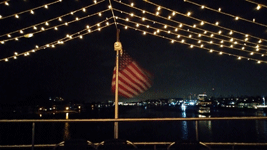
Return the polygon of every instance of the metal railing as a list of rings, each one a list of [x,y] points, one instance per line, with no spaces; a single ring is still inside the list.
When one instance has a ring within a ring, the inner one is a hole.
[[[229,120],[267,120],[267,117],[213,117],[209,118],[131,118],[109,119],[12,119],[14,120],[4,119],[0,120],[0,123],[32,123],[32,144],[26,145],[0,145],[0,149],[3,148],[32,148],[32,150],[36,147],[37,148],[41,148],[54,147],[58,145],[57,143],[55,144],[35,144],[35,123],[48,123],[46,122],[55,123],[67,123],[98,122],[143,122],[164,121],[195,121],[195,123],[196,141],[200,142],[199,140],[199,121],[208,121]],[[267,148],[267,143],[248,143],[228,142],[201,142],[202,143],[209,146],[231,146],[233,150],[235,146],[266,146]],[[146,145],[153,146],[155,150],[157,145],[169,145],[173,143],[173,141],[171,142],[131,142],[135,145]],[[92,144],[96,146],[100,144],[101,143],[94,143]]]

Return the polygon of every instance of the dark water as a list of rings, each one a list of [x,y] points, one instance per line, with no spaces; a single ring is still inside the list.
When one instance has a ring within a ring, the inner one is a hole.
[[[205,142],[267,142],[267,121],[261,120],[227,120],[223,121],[199,121],[199,140]],[[119,138],[129,140],[133,142],[152,141],[163,141],[167,142],[179,140],[193,140],[196,138],[195,125],[195,121],[168,121],[166,122],[158,121],[152,122],[123,122],[119,123]],[[100,142],[104,140],[113,138],[113,123],[36,123],[35,144],[55,144],[67,139],[73,138],[86,139],[95,142]],[[0,145],[19,144],[31,144],[32,124],[30,123],[0,123]],[[127,107],[121,108],[119,118],[155,118],[172,117],[198,117],[198,114],[193,110],[182,111],[175,109],[163,109],[159,110],[153,109],[144,109],[144,107]],[[21,114],[13,115],[1,115],[1,118],[29,118],[50,119],[54,118],[63,119],[67,117],[70,119],[84,118],[113,118],[114,114],[113,109],[98,109],[96,110],[80,113],[66,115],[66,114],[47,115],[43,114],[41,118],[39,115],[25,115]],[[223,116],[266,116],[265,112],[247,111],[229,110],[213,110],[210,117]]]

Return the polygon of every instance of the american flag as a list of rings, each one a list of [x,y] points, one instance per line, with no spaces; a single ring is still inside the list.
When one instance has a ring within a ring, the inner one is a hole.
[[[144,92],[149,89],[152,85],[152,74],[147,71],[144,69],[126,53],[124,52],[120,58],[119,61],[119,74],[118,81],[119,79],[118,90],[118,94],[127,98],[131,98],[140,94]],[[112,80],[112,92],[116,93],[115,92],[116,72],[116,67],[114,67],[113,75]]]

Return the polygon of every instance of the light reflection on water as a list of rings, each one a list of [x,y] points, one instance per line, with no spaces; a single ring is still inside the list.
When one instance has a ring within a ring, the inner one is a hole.
[[[182,121],[182,138],[183,140],[187,140],[188,138],[188,130],[187,121]],[[182,117],[185,118],[186,118],[186,111],[183,111],[182,113]]]
[[[63,137],[64,141],[66,140],[69,140],[70,138],[70,132],[69,127],[70,129],[70,124],[67,122],[65,122],[64,129],[63,133],[64,132],[63,136],[64,134],[64,139]],[[66,119],[69,119],[69,113],[66,113]]]

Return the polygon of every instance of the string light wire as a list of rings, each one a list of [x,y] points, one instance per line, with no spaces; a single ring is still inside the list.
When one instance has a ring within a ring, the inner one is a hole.
[[[41,22],[37,24],[36,24],[23,28],[7,33],[0,35],[0,37],[1,37],[11,34],[18,32],[22,30],[24,30],[35,27],[39,25],[44,24],[47,22],[52,22],[50,21],[57,20],[59,18],[65,17],[66,16],[71,15],[71,12],[77,13],[75,12],[81,11],[85,8],[88,8],[99,4],[105,1],[106,0],[102,0],[100,1],[99,1],[95,3],[81,8],[73,11],[71,11],[67,13],[60,16],[55,17],[51,19]]]
[[[65,37],[49,43],[44,44],[44,45],[37,48],[22,52],[23,53],[17,53],[14,55],[0,59],[0,61],[8,61],[9,59],[16,58],[19,56],[20,56],[38,51],[44,49],[48,48],[47,45],[52,45],[56,46],[57,45],[61,45],[61,44],[71,40],[73,40],[77,38],[81,38],[79,37],[82,36],[95,32],[112,25],[114,24],[114,22],[104,25],[106,26],[99,27],[98,25],[104,22],[108,22],[106,21],[113,19],[113,17],[109,17],[111,18],[106,19],[91,26],[90,28],[92,28],[97,26],[97,28],[93,30],[90,30],[90,32],[88,32],[88,29],[84,29],[77,32],[73,34],[69,35],[69,37],[71,36],[72,38]],[[81,32],[86,32],[84,33]]]
[[[105,9],[107,10],[100,11],[90,15],[88,15],[84,17],[79,18],[78,20],[74,19],[71,21],[67,22],[69,24],[80,21],[84,19],[89,18],[93,16],[99,15],[99,13],[103,13],[109,10],[110,9]],[[34,35],[35,35],[35,34],[47,31],[52,29],[56,29],[54,28],[57,27],[64,26],[66,22],[65,22],[63,23],[58,25],[52,26],[48,28],[47,28],[44,30],[40,30],[33,32],[30,33]],[[5,42],[9,41],[14,40],[25,37],[25,35],[28,35],[26,34],[19,36],[3,40],[0,42]]]
[[[226,55],[233,56],[238,57],[236,58],[240,57],[244,59],[251,60],[255,61],[259,63],[267,63],[267,61],[262,60],[258,59],[250,58],[251,57],[242,56],[234,54],[228,53],[229,52],[224,52],[217,50],[213,49],[209,49],[205,47],[197,46],[199,45],[194,45],[194,47],[195,47],[209,51],[216,52],[223,54],[221,55]],[[175,42],[185,44],[190,46],[194,44],[190,44],[185,42],[178,41],[175,39],[169,38],[165,36],[160,35],[151,33],[151,32],[140,29],[135,27],[129,26],[125,24],[121,23],[119,23],[117,24],[125,27],[126,25],[127,27],[138,31],[145,32],[146,34],[150,34],[150,35],[158,37],[169,40]]]
[[[215,12],[220,13],[224,15],[229,16],[233,18],[235,18],[238,16],[234,15],[224,12],[220,11],[216,9],[215,9],[205,6],[204,8]],[[246,19],[241,17],[238,17],[238,20],[242,20],[247,22],[252,23],[265,27],[267,27],[267,25],[253,21],[253,20]],[[201,6],[204,6],[195,2],[189,1],[191,0],[185,0],[187,1],[183,1],[197,6],[203,7]]]
[[[197,35],[201,34],[196,32],[195,32],[188,30],[190,31],[181,28],[177,29],[179,28],[169,25],[168,26],[168,27],[172,27],[170,28],[181,30],[185,32],[191,33]],[[147,18],[144,20],[151,22],[151,23],[155,23],[159,24],[163,26],[166,26],[166,24],[153,20]],[[232,43],[228,41],[230,40],[228,40],[215,37],[212,37],[212,39],[216,39],[217,40],[222,41],[222,40],[228,43]],[[122,13],[129,15],[130,15],[132,14],[118,9],[114,8],[114,10],[119,12]],[[140,19],[143,19],[143,17],[136,15],[133,16]],[[201,36],[210,38],[210,36],[205,34],[202,34]],[[255,46],[245,45],[248,47],[255,48]],[[235,45],[239,45],[243,46],[244,45],[237,43],[239,44],[235,44]],[[266,50],[267,52],[267,49],[261,48],[261,50]],[[236,39],[239,41],[243,42],[243,40]],[[249,43],[253,43],[248,41],[247,41]],[[224,36],[227,37],[228,39],[228,36]],[[218,33],[213,33],[216,34]],[[224,35],[219,35],[222,36]],[[126,19],[125,21],[127,21]]]
[[[267,8],[267,6],[263,4],[258,3],[251,0],[244,0],[246,1],[257,5],[257,6],[261,5],[259,6]]]
[[[8,18],[13,17],[16,15],[19,15],[24,13],[29,12],[42,8],[46,6],[48,6],[61,2],[61,0],[57,0],[55,1],[50,3],[44,4],[44,5],[33,8],[19,12],[6,16],[2,16],[0,19],[1,20]]]
[[[244,35],[247,35],[247,33],[240,32],[232,29],[217,25],[214,25],[214,23],[209,23],[211,22],[204,21],[205,23],[219,28],[230,31],[246,36]],[[202,20],[191,16],[188,16],[184,14],[171,9],[166,7],[161,6],[161,9],[163,9],[167,10],[171,12],[174,12],[180,15],[190,18],[194,20],[196,20],[200,22],[204,20]],[[264,39],[251,35],[249,36],[252,38],[256,38],[254,39],[260,40],[260,39],[264,41],[267,41],[266,39]],[[150,1],[143,1],[150,4],[151,4],[155,6],[159,6],[159,5],[154,3]],[[125,4],[128,5],[128,4],[121,2],[121,4]],[[119,0],[115,0],[113,1],[117,1]]]
[[[166,33],[176,35],[176,36],[179,35],[182,37],[186,38],[187,39],[196,40],[194,41],[198,41],[201,39],[191,38],[193,37],[189,38],[188,37],[188,36],[180,34],[177,34],[172,32],[168,32],[167,30],[156,28],[150,26],[149,28],[156,30],[160,30]],[[146,27],[147,25],[140,23],[128,20],[129,21],[125,21],[127,20],[120,17],[118,17],[118,19],[123,20],[126,22],[131,22],[129,23],[138,24],[140,26]],[[239,49],[237,48],[232,47],[234,48],[232,48],[228,46],[224,46],[226,45],[222,46],[224,47],[237,50],[240,51],[251,53],[253,51]],[[254,52],[253,53],[262,55],[264,53]],[[209,41],[201,40],[203,42],[209,44]],[[214,45],[221,46],[221,44],[215,43],[212,44]]]

